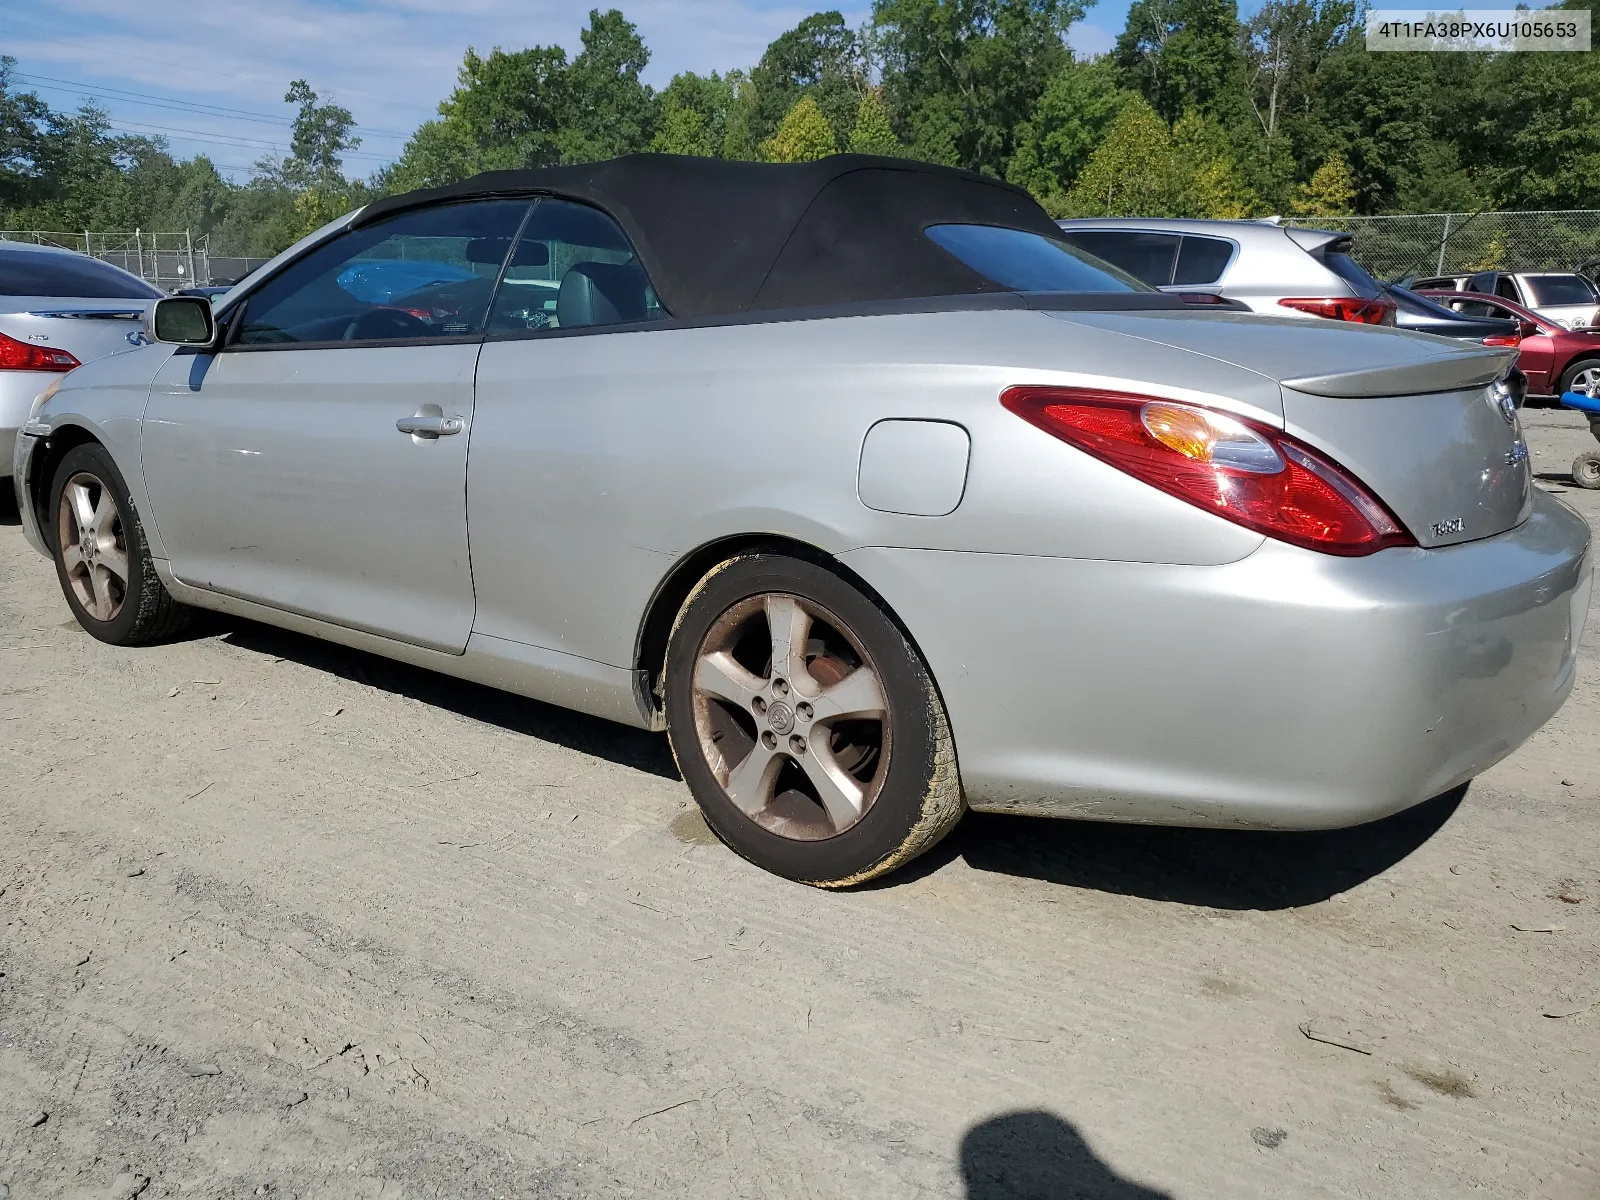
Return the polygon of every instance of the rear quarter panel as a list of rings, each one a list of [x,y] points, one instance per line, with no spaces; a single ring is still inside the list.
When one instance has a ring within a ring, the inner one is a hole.
[[[1278,385],[1257,374],[1185,351],[1057,321],[1032,311],[1000,311],[863,317],[688,329],[650,329],[488,343],[480,359],[468,483],[469,528],[478,607],[475,631],[619,665],[631,666],[639,624],[658,585],[686,554],[721,539],[750,534],[786,535],[834,554],[873,545],[1172,563],[1225,563],[1247,556],[1263,539],[1156,491],[1036,430],[999,406],[1000,391],[1013,384],[1048,383],[1123,388],[1216,404],[1277,425],[1282,422]],[[972,436],[966,491],[957,510],[942,518],[899,515],[869,510],[857,494],[857,471],[865,433],[885,418],[929,418],[958,423]]]

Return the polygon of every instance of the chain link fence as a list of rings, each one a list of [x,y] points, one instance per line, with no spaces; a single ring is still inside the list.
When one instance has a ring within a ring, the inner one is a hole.
[[[55,246],[84,253],[137,275],[153,285],[167,290],[232,282],[268,260],[261,258],[212,255],[209,236],[193,237],[190,231],[172,232],[94,232],[29,231],[0,231],[0,240]]]
[[[1295,218],[1287,224],[1344,231],[1354,235],[1353,256],[1378,278],[1392,280],[1408,275],[1421,277],[1489,270],[1581,270],[1592,278],[1600,267],[1600,210],[1553,210],[1311,218]]]

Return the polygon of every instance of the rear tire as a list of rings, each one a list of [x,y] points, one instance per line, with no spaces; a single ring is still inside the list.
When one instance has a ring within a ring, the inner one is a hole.
[[[94,442],[69,449],[58,465],[48,493],[49,535],[61,586],[70,609],[83,628],[98,640],[116,645],[135,645],[162,639],[180,630],[192,617],[193,610],[173,600],[155,571],[144,532],[122,476],[108,451]]]
[[[773,554],[749,554],[724,562],[700,581],[681,607],[669,640],[665,677],[665,705],[670,743],[677,763],[710,828],[734,851],[767,871],[817,887],[846,887],[889,872],[930,848],[956,825],[964,811],[953,740],[941,699],[919,654],[877,604],[819,563]]]

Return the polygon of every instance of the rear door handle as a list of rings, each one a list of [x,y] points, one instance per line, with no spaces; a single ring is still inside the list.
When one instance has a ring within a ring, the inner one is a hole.
[[[436,440],[441,437],[458,434],[464,430],[464,418],[457,416],[447,416],[423,413],[419,413],[410,417],[401,418],[396,421],[396,429],[400,432],[427,440]]]

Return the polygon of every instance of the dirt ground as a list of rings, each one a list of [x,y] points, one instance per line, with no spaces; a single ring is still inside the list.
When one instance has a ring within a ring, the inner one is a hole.
[[[27,548],[9,508],[0,531],[0,1197],[628,1197],[1406,1197],[1600,1198],[1600,610],[1591,613],[1576,692],[1546,730],[1467,789],[1372,827],[1320,835],[1224,834],[972,817],[930,858],[876,888],[832,895],[765,876],[712,841],[676,777],[663,740],[244,622],[220,622],[175,645],[124,651],[95,643],[70,620],[50,566]],[[1600,493],[1577,492],[1566,473],[1589,433],[1572,413],[1527,413],[1541,483],[1600,523]]]

